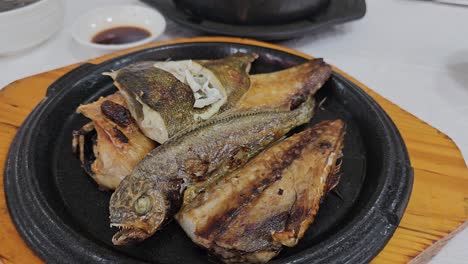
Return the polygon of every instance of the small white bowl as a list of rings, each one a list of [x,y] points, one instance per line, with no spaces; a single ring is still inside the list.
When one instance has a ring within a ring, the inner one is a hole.
[[[64,8],[62,0],[40,0],[40,1],[21,7],[7,11],[0,12],[0,33],[3,37],[0,41],[0,55],[6,55],[35,46],[47,40],[57,31],[62,27],[64,12]]]
[[[85,46],[101,50],[119,50],[129,48],[148,43],[153,41],[163,33],[166,26],[166,22],[164,18],[159,12],[154,9],[135,5],[122,5],[118,6],[113,6],[97,8],[86,13],[78,18],[72,26],[71,30],[73,38],[79,43]],[[131,26],[145,29],[151,33],[150,36],[139,41],[122,44],[97,44],[92,42],[92,38],[98,33],[111,28],[119,27],[122,26]]]

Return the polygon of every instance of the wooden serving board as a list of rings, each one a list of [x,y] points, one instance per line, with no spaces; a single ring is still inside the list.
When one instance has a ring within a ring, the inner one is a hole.
[[[407,146],[414,171],[414,186],[408,207],[399,226],[391,240],[375,259],[371,263],[424,263],[431,259],[446,243],[453,236],[468,225],[468,170],[461,154],[454,142],[447,136],[379,95],[341,70],[333,68],[337,71],[358,85],[374,98],[391,117],[400,131]],[[80,64],[75,64],[15,81],[0,91],[0,171],[1,175],[0,180],[0,264],[17,263],[43,263],[40,259],[29,249],[16,230],[9,215],[4,194],[3,181],[3,175],[5,163],[9,147],[18,129],[26,117],[44,97],[48,86],[58,78]],[[99,63],[113,57],[144,48],[168,44],[188,42],[235,42],[262,46],[285,51],[307,58],[311,56],[280,46],[246,39],[219,37],[203,37],[199,38],[185,39],[155,43],[115,53],[88,61],[94,63]]]

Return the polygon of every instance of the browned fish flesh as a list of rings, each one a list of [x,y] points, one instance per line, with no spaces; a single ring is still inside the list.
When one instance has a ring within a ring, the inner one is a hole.
[[[242,90],[246,85],[235,86],[241,90],[236,92],[235,97],[244,94],[237,105],[230,106],[232,110],[261,109],[289,109],[317,91],[330,76],[332,68],[320,59],[315,59],[302,64],[280,71],[270,73],[251,75],[250,87],[245,94]],[[94,123],[92,122],[75,132],[74,141],[77,153],[86,171],[96,179],[100,186],[106,189],[114,189],[126,173],[130,173],[138,159],[123,161],[113,168],[112,161],[116,163],[120,155],[116,155],[114,140],[108,141],[110,132],[104,133],[101,128],[109,126],[100,125],[100,133],[95,135]],[[100,103],[95,102],[79,107],[88,113],[86,116],[103,124],[108,123],[112,125],[112,121],[100,111]],[[226,60],[234,60],[233,64],[237,63],[239,67],[248,71],[250,67],[248,60],[236,60],[236,54],[223,60],[197,61],[215,72],[217,67],[226,64]],[[151,151],[155,144],[149,138],[146,142],[140,137],[144,135],[138,129],[131,129],[133,135],[126,135],[131,137],[140,138],[138,141],[148,146],[139,149],[142,158],[144,149]],[[174,68],[179,67],[181,60],[171,62],[156,62],[157,66],[174,73]],[[188,202],[199,189],[203,187],[205,183],[200,186],[194,185],[189,187],[185,194],[184,202]],[[109,100],[128,108],[127,104],[119,92],[105,98]],[[237,78],[233,77],[223,81],[228,84]],[[231,83],[229,92],[237,91]],[[242,74],[238,79],[245,81]],[[133,120],[131,127],[138,123]],[[128,113],[128,110],[120,112]],[[96,148],[96,154],[92,150]],[[99,143],[102,137],[103,142]],[[131,147],[127,143],[127,148]]]
[[[195,127],[182,132],[149,153],[121,183],[113,194],[110,201],[110,218],[111,226],[123,228],[113,236],[113,243],[119,245],[143,240],[151,236],[167,222],[171,219],[181,206],[183,194],[186,188],[196,184],[218,178],[244,165],[249,159],[272,143],[283,137],[290,130],[309,121],[313,114],[314,108],[313,100],[311,98],[295,109],[284,111],[275,110],[226,113],[206,121]]]
[[[115,84],[126,100],[132,115],[146,136],[162,144],[180,131],[198,122],[205,120],[235,104],[248,89],[250,85],[248,74],[251,62],[257,58],[257,54],[238,53],[222,59],[216,60],[199,61],[191,60],[161,62],[149,61],[135,63],[111,73],[105,73],[113,78]]]
[[[254,108],[275,108],[292,109],[304,101],[309,97],[315,94],[331,76],[332,68],[321,59],[313,59],[302,64],[279,71],[269,73],[250,75],[250,87],[235,107],[239,109]]]
[[[267,262],[279,253],[283,246],[292,247],[296,245],[314,219],[324,195],[337,184],[338,178],[336,174],[338,168],[336,164],[342,150],[345,131],[345,124],[340,120],[322,122],[275,144],[252,159],[243,167],[227,175],[209,186],[190,203],[184,206],[175,217],[190,238],[197,244],[207,249],[227,263],[236,263],[241,262],[260,263]]]
[[[80,130],[74,132],[74,147],[85,169],[101,188],[113,190],[117,187],[123,178],[128,175],[139,162],[148,153],[156,147],[156,143],[144,135],[140,130],[127,109],[127,104],[119,92],[102,98],[92,103],[79,106],[77,112],[82,114],[93,121],[86,125]],[[85,155],[85,144],[91,142],[85,142],[85,135],[95,129],[97,140],[94,140],[92,150],[95,160],[87,160],[89,157]]]

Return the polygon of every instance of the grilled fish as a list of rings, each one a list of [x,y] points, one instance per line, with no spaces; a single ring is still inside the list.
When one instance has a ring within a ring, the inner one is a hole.
[[[116,146],[112,143],[119,141],[111,140],[112,131],[95,135],[94,123],[109,123],[115,125],[100,109],[100,102],[94,102],[87,105],[81,105],[79,111],[94,121],[75,132],[74,140],[76,148],[85,171],[93,177],[100,186],[111,190],[115,189],[123,178],[130,173],[139,160],[143,159],[145,149],[148,153],[156,144],[151,139],[145,140],[141,138],[145,136],[138,128],[134,129],[136,124],[132,117],[131,134],[126,133],[127,138],[136,138],[146,147],[133,149],[140,152],[139,156],[134,159],[129,158],[124,152],[116,151]],[[236,105],[226,107],[233,111],[251,109],[290,109],[309,96],[313,95],[331,75],[331,67],[319,59],[314,59],[303,64],[280,71],[270,73],[251,75],[250,87]],[[220,63],[216,60],[209,64],[208,61],[200,61],[200,65],[190,60],[180,61],[157,62],[153,65],[169,72],[182,82],[185,78],[185,70],[190,69],[195,72],[204,70],[201,64],[211,67]],[[194,195],[208,183],[204,182],[197,185],[192,185],[184,192],[184,203],[189,202]],[[104,98],[123,106],[128,114],[127,105],[119,91],[115,94]],[[244,68],[248,71],[249,66],[239,65],[239,67]],[[235,95],[243,94],[242,90]],[[234,88],[227,91],[234,92]],[[126,143],[127,149],[131,146]],[[246,87],[242,84],[241,88]],[[210,74],[209,70],[206,74]]]
[[[197,244],[209,250],[227,263],[247,262],[256,263],[266,262],[278,254],[283,246],[294,247],[312,222],[318,210],[321,199],[338,182],[336,161],[341,152],[345,130],[344,123],[340,120],[335,121],[325,121],[292,136],[270,147],[251,160],[243,167],[225,176],[209,186],[190,203],[184,206],[175,217],[190,238]]]
[[[111,226],[123,228],[113,236],[113,243],[119,245],[135,241],[140,241],[151,236],[178,211],[182,203],[182,195],[187,186],[207,181],[211,178],[218,178],[227,173],[238,168],[244,164],[253,156],[270,144],[284,136],[288,131],[297,126],[306,123],[312,117],[314,106],[313,100],[309,99],[296,109],[292,111],[279,111],[275,110],[234,113],[226,113],[207,121],[176,136],[154,150],[138,164],[131,174],[124,179],[113,194],[110,201],[110,218]]]
[[[213,72],[226,89],[227,96],[231,99],[223,106],[224,109],[228,109],[235,106],[250,86],[250,79],[247,73],[250,71],[251,66],[251,62],[258,58],[258,55],[254,53],[236,53],[223,59],[213,60],[200,60],[198,63]]]
[[[260,108],[292,109],[296,107],[318,91],[329,78],[332,71],[330,66],[321,59],[313,59],[302,64],[279,71],[270,73],[250,75],[250,89],[244,94],[235,107],[237,109]]]
[[[183,129],[190,126],[199,121],[208,119],[222,109],[226,109],[237,102],[250,85],[248,74],[250,63],[259,56],[255,54],[238,53],[223,59],[208,61],[194,61],[190,60],[167,62],[141,62],[133,64],[111,73],[105,73],[112,77],[117,88],[121,91],[127,102],[131,113],[146,136],[162,144]]]
[[[152,150],[156,147],[156,143],[144,135],[140,130],[127,109],[126,103],[122,96],[118,92],[106,97],[102,97],[98,100],[90,104],[82,105],[77,108],[77,112],[81,113],[93,121],[85,125],[82,129],[74,132],[74,138],[73,143],[75,151],[79,156],[85,170],[101,188],[113,190],[117,187],[123,178],[129,174],[138,163],[142,159]],[[88,137],[93,129],[96,131],[96,136],[99,140],[92,140]],[[90,144],[88,151],[93,153],[86,153],[86,144]]]

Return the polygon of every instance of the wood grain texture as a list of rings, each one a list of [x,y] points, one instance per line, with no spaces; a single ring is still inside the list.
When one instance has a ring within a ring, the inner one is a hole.
[[[459,150],[449,137],[410,114],[371,90],[350,76],[335,67],[334,70],[339,72],[357,84],[369,94],[385,109],[397,126],[401,133],[408,148],[415,175],[413,191],[407,208],[399,227],[390,241],[372,263],[407,263],[414,259],[413,263],[425,263],[458,231],[467,226],[468,214],[468,170]],[[43,263],[40,259],[28,248],[17,232],[11,220],[7,210],[3,186],[3,174],[5,161],[9,147],[18,128],[26,117],[37,104],[44,98],[47,87],[58,78],[80,64],[76,64],[16,81],[0,91],[0,171],[2,175],[0,179],[0,263]],[[201,37],[203,38],[184,39],[155,43],[115,53],[91,60],[92,63],[98,63],[113,57],[144,48],[168,44],[199,41],[200,42],[234,42],[257,45],[285,51],[307,58],[312,58],[305,54],[281,46],[246,39],[219,37]]]

